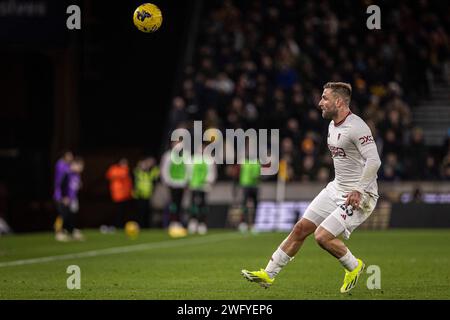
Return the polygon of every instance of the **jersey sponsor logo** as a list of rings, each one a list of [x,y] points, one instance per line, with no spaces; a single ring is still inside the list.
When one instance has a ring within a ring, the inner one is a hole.
[[[359,142],[360,141],[362,146],[366,145],[367,144],[373,143],[374,141],[372,136],[370,135],[366,136],[363,136],[359,138]]]
[[[333,145],[328,144],[328,147],[331,153],[332,157],[332,158],[339,157],[346,157],[346,154],[344,149],[339,147],[331,146]]]

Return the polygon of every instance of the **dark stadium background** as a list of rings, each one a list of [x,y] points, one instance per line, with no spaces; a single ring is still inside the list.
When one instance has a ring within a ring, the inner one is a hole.
[[[96,157],[105,155],[110,163],[117,160],[116,154],[135,157],[145,154],[159,155],[171,97],[184,55],[180,54],[186,46],[192,1],[156,1],[163,13],[163,25],[158,32],[150,35],[139,32],[132,23],[132,15],[140,1],[45,1],[39,1],[47,7],[46,18],[31,17],[0,18],[0,54],[2,98],[0,134],[0,148],[2,152],[0,159],[0,180],[2,184],[2,206],[7,206],[6,215],[15,230],[48,228],[53,210],[47,200],[51,199],[53,166],[62,149],[71,149],[86,156],[86,161],[95,163]],[[67,30],[66,25],[66,7],[72,4],[81,5],[82,30]]]
[[[181,88],[185,80],[186,62],[191,59],[198,70],[202,59],[200,44],[215,41],[213,36],[206,35],[212,23],[209,12],[230,3],[218,1],[152,1],[162,9],[164,19],[161,30],[153,34],[140,33],[132,23],[132,14],[140,1],[31,1],[12,1],[17,4],[38,3],[46,6],[45,17],[8,14],[8,1],[0,1],[0,212],[15,231],[50,230],[56,214],[52,199],[53,171],[55,162],[63,149],[70,149],[84,157],[86,164],[83,180],[84,186],[81,196],[82,208],[81,214],[87,227],[96,227],[112,212],[107,182],[104,176],[106,168],[121,156],[129,157],[132,167],[140,156],[151,155],[159,158],[168,139],[168,133],[176,114],[172,109],[172,97],[184,94]],[[438,1],[378,1],[382,8],[382,30],[372,33],[388,35],[396,31],[395,26],[385,15],[395,8],[405,15],[403,33],[410,27],[424,27],[427,32],[437,27],[433,16],[415,17],[424,5],[440,18],[447,35],[449,23],[448,4]],[[393,177],[392,182],[415,180],[415,184],[393,184],[397,193],[405,191],[408,198],[427,190],[439,190],[433,196],[448,196],[448,169],[443,168],[444,175],[434,179],[409,176]],[[403,93],[402,99],[412,106],[422,98],[413,85],[422,82],[420,52],[425,43],[412,43],[417,46],[407,49],[404,84],[410,90]],[[358,37],[367,35],[365,23],[368,16],[364,10],[372,1],[322,1],[315,6],[319,9],[329,7],[340,17],[345,17],[348,9],[361,8],[350,19],[352,24],[345,26]],[[71,4],[80,4],[82,30],[66,30],[66,7]],[[246,12],[255,8],[290,6],[296,1],[287,1],[234,2],[239,11]],[[286,198],[301,194],[305,199],[313,197],[318,189],[302,183],[305,177],[298,174],[298,179],[287,192]],[[262,114],[262,118],[268,119],[271,127],[284,127],[286,123],[281,112],[273,108]],[[319,90],[324,81],[320,78],[312,80],[313,86],[303,88],[309,109],[314,108],[314,90]],[[429,146],[429,152],[441,162],[449,151],[442,135],[442,144]],[[278,23],[263,23],[260,31],[281,37]],[[296,116],[308,127],[324,125],[308,118],[309,114],[298,109]],[[205,109],[189,115],[190,119],[202,119]],[[363,43],[358,46],[368,52],[377,48]],[[324,65],[313,73],[329,75]],[[295,174],[301,169],[295,160],[291,165]],[[200,90],[207,103],[210,91]],[[289,12],[281,18],[293,19],[295,12]],[[309,33],[321,39],[321,34],[312,29]],[[303,15],[311,5],[309,1],[302,10]],[[413,151],[405,158],[416,159]],[[448,48],[439,54],[448,57]],[[297,21],[300,30],[309,34],[301,28],[303,21]],[[222,166],[221,177],[228,178]],[[408,145],[409,151],[420,150]],[[311,183],[317,177],[306,177]],[[251,122],[244,122],[244,126],[251,127]],[[442,118],[449,116],[446,108]],[[318,45],[328,46],[325,40]],[[227,201],[232,195],[227,190]],[[302,45],[306,37],[298,40]]]

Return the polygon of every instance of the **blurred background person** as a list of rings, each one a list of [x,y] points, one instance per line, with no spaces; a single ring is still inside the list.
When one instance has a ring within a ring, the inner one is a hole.
[[[185,188],[186,188],[188,180],[188,174],[186,165],[182,155],[177,153],[175,147],[181,147],[181,142],[175,140],[172,144],[172,148],[166,151],[161,158],[161,176],[162,182],[170,189],[169,216],[169,229],[174,228],[182,228],[182,202]]]
[[[122,158],[115,164],[111,165],[107,171],[106,176],[107,180],[109,180],[109,184],[110,192],[112,200],[115,204],[116,208],[116,212],[115,225],[116,228],[122,228],[124,224],[124,220],[126,216],[127,212],[129,208],[129,203],[132,198],[132,192],[133,184],[130,175],[128,160],[126,158]]]
[[[258,200],[258,191],[260,180],[261,170],[261,166],[257,158],[247,153],[244,162],[240,165],[239,178],[239,184],[242,190],[243,194],[243,200],[242,205],[243,211],[242,220],[238,227],[241,232],[251,231],[253,226]]]
[[[59,230],[56,234],[56,241],[67,241],[71,239],[76,240],[84,240],[84,237],[79,229],[76,228],[77,224],[76,215],[79,210],[79,199],[78,195],[81,188],[81,174],[84,169],[84,162],[82,158],[76,157],[70,162],[69,171],[64,176],[62,180],[60,189],[62,199],[61,204],[62,230]]]
[[[55,232],[58,233],[62,231],[63,225],[63,216],[65,211],[62,194],[61,186],[63,180],[70,170],[70,164],[74,157],[72,151],[67,150],[62,153],[62,157],[58,159],[55,166],[54,179],[54,187],[53,200],[54,198],[57,214],[57,216],[54,225]]]
[[[203,144],[200,151],[196,152],[193,156],[192,162],[189,166],[189,189],[191,193],[190,219],[188,225],[188,232],[191,234],[197,233],[203,235],[207,233],[207,222],[208,208],[206,199],[207,193],[211,190],[211,186],[215,181],[217,177],[217,168],[212,158],[202,152],[207,145]]]
[[[160,174],[159,166],[156,166],[156,161],[152,156],[139,161],[133,172],[134,178],[134,182],[133,197],[137,205],[138,215],[138,221],[141,228],[146,228],[151,227],[152,211],[150,200],[153,194],[154,189],[154,185]]]

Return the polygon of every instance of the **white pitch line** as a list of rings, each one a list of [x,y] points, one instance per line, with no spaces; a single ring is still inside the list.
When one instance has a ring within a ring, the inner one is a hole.
[[[0,262],[0,267],[4,267],[17,266],[40,263],[81,258],[93,257],[116,254],[156,249],[177,247],[181,246],[201,244],[222,241],[242,237],[242,235],[237,233],[228,233],[226,234],[214,235],[188,239],[183,239],[141,244],[128,246],[115,247],[104,249],[94,250],[71,254],[60,255],[36,258],[19,260],[4,262]]]

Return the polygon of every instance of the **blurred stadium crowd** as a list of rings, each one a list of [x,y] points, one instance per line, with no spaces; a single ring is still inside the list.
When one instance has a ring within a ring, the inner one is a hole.
[[[190,127],[193,120],[203,120],[203,129],[216,128],[221,130],[240,128],[280,128],[280,157],[288,163],[288,181],[327,181],[333,177],[332,163],[324,137],[329,122],[322,119],[317,106],[324,84],[329,81],[344,81],[352,84],[353,92],[351,107],[353,112],[361,116],[371,128],[383,161],[379,174],[382,180],[450,180],[450,151],[448,139],[437,152],[425,145],[423,130],[412,123],[412,108],[418,101],[430,96],[430,78],[439,83],[448,81],[443,70],[450,53],[449,30],[449,3],[422,1],[412,4],[404,1],[382,2],[382,30],[369,30],[366,26],[366,9],[371,3],[364,1],[304,1],[284,0],[279,2],[259,0],[242,2],[224,1],[208,1],[205,6],[192,64],[185,68],[181,85],[172,103],[169,122],[170,132],[178,127]],[[229,177],[232,170],[221,169],[219,177],[223,179]]]

